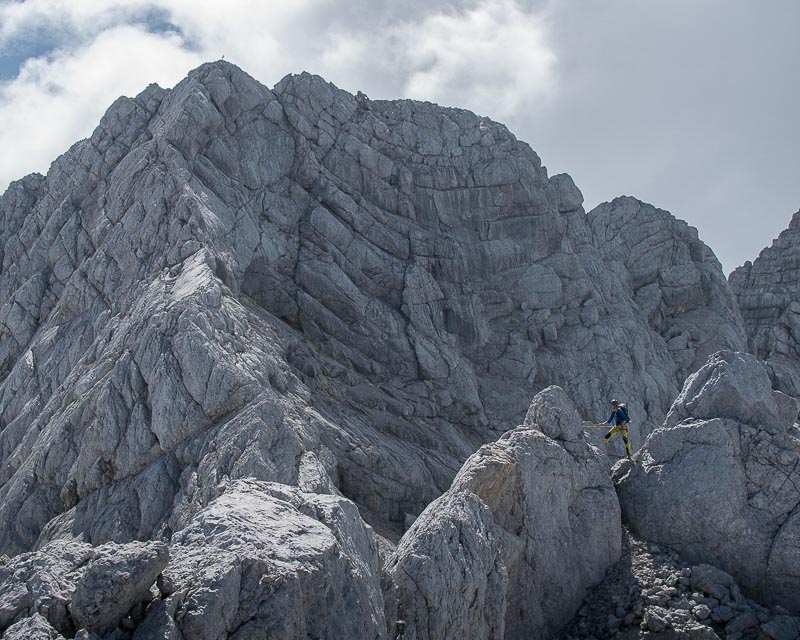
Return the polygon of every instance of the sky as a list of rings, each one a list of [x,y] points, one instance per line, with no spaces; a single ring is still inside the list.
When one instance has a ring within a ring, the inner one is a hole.
[[[33,171],[46,172],[51,162],[76,141],[89,135],[105,111],[119,95],[135,95],[153,81],[170,88],[200,63],[224,57],[271,87],[288,73],[313,72],[354,93],[359,89],[372,98],[412,98],[466,108],[504,123],[537,151],[551,174],[569,172],[584,195],[586,210],[620,195],[631,195],[667,210],[698,228],[701,238],[714,249],[726,272],[753,258],[783,230],[800,206],[800,40],[800,2],[789,0],[300,0],[0,0],[0,193],[10,181]]]

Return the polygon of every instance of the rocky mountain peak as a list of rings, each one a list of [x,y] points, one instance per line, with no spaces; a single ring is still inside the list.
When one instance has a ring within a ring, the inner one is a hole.
[[[679,386],[688,374],[702,366],[710,355],[720,349],[743,350],[746,340],[740,312],[717,259],[712,250],[699,239],[697,230],[668,212],[629,196],[623,196],[595,208],[587,215],[595,243],[612,270],[627,289],[641,317],[651,329],[661,336],[676,366],[676,376]]]
[[[135,97],[116,100],[90,138],[74,144],[46,173],[15,181],[0,199],[0,520],[0,552],[15,557],[2,597],[14,601],[0,627],[15,624],[15,616],[72,635],[80,624],[95,634],[206,637],[382,637],[391,598],[427,621],[419,590],[434,597],[441,583],[414,582],[416,549],[451,548],[443,533],[472,536],[470,565],[484,571],[479,602],[497,604],[491,616],[479,605],[464,618],[494,633],[554,633],[619,553],[619,510],[606,471],[611,462],[580,423],[606,418],[611,396],[629,403],[634,447],[662,422],[686,377],[720,349],[743,350],[745,337],[737,304],[715,258],[690,227],[670,214],[627,196],[585,213],[581,192],[567,174],[550,176],[535,152],[500,124],[467,111],[408,100],[376,100],[350,94],[311,74],[288,75],[270,90],[234,66],[221,61],[200,66],[170,91],[152,85]],[[53,555],[66,562],[57,602],[81,601],[89,559],[111,581],[129,570],[103,558],[118,555],[162,573],[156,596],[149,579],[131,591],[112,589],[109,619],[76,618],[61,605],[48,617]],[[379,566],[391,557],[394,585],[379,593]],[[463,562],[441,567],[442,581],[461,580]],[[516,604],[550,601],[532,621]],[[308,612],[338,611],[331,632]],[[449,611],[458,612],[475,585],[466,581]],[[573,577],[581,587],[566,598],[552,595],[551,583],[567,589]],[[140,542],[159,541],[163,546],[141,557]],[[296,543],[280,559],[275,539]],[[612,459],[623,450],[615,439],[606,450]],[[553,557],[544,564],[535,556],[541,546]],[[28,597],[41,586],[46,599]]]
[[[800,395],[800,386],[796,361],[800,354],[800,212],[794,214],[788,227],[751,263],[747,263],[730,274],[729,280],[742,312],[747,332],[749,350],[758,357],[765,361],[773,383],[777,388],[795,396]]]

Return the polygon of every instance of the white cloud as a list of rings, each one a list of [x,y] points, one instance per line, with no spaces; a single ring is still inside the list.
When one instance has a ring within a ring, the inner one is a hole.
[[[343,25],[329,33],[328,46],[316,61],[325,77],[345,76],[351,89],[361,89],[369,93],[370,88],[378,88],[383,97],[407,97],[467,108],[497,119],[510,119],[524,111],[537,110],[550,104],[557,92],[556,56],[548,38],[546,19],[543,14],[524,11],[514,0],[485,0],[459,9],[448,7],[420,18],[390,22],[371,32],[355,34]]]
[[[263,82],[274,85],[284,74],[308,69],[350,90],[360,89],[375,97],[408,97],[467,107],[497,118],[511,118],[516,112],[540,108],[555,92],[555,56],[547,41],[547,25],[539,14],[524,11],[515,0],[461,0],[460,6],[447,1],[405,4],[402,12],[390,4],[377,6],[363,0],[295,0],[288,2],[185,0],[27,0],[21,3],[0,4],[0,48],[11,49],[19,43],[46,40],[55,44],[46,55],[26,61],[15,79],[0,85],[0,148],[7,150],[0,160],[0,186],[33,170],[42,171],[73,142],[89,135],[106,108],[120,95],[134,95],[152,81],[170,87],[197,64],[224,56]],[[149,32],[154,15],[175,30]]]
[[[550,100],[555,92],[555,55],[548,42],[544,20],[536,14],[523,12],[516,3],[506,0],[498,0],[483,3],[466,13],[434,15],[418,26],[404,25],[402,36],[407,47],[412,71],[407,82],[407,92],[410,96],[471,108],[497,118],[509,118],[525,108],[536,108],[538,102]]]
[[[0,9],[0,47],[7,45],[15,39],[37,38],[46,33],[57,39],[79,39],[84,40],[112,27],[140,20],[148,10],[154,7],[152,3],[141,0],[26,0],[22,2],[12,2],[4,4]]]
[[[51,57],[27,60],[14,81],[0,86],[0,147],[3,151],[0,157],[0,191],[9,182],[33,171],[43,171],[61,153],[77,140],[90,135],[103,113],[120,94],[135,95],[153,81],[168,86],[175,83],[190,69],[203,61],[199,56],[184,49],[179,37],[173,34],[155,35],[136,27],[121,26],[104,31],[84,48]]]

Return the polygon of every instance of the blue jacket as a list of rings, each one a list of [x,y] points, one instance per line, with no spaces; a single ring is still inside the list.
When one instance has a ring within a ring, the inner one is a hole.
[[[619,425],[624,422],[628,422],[628,418],[626,415],[624,410],[620,408],[613,410],[609,418],[606,422],[606,424],[611,424],[613,421],[615,425]]]

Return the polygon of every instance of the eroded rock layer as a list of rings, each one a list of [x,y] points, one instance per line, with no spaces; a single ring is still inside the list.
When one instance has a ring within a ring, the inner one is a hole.
[[[761,602],[782,606],[795,614],[800,613],[800,476],[800,440],[791,432],[800,404],[797,400],[772,389],[766,370],[752,355],[722,351],[688,379],[662,427],[652,433],[632,461],[620,461],[613,471],[624,518],[634,530],[650,541],[667,544],[688,561],[711,563],[731,573],[743,588]]]
[[[408,531],[386,563],[389,623],[398,617],[404,621],[404,637],[410,640],[462,637],[501,638],[550,638],[573,616],[587,590],[602,579],[607,568],[618,560],[622,549],[619,505],[606,469],[604,456],[579,433],[580,418],[573,404],[560,387],[550,387],[535,397],[524,427],[508,432],[494,444],[485,445],[466,462],[448,491],[428,507]]]
[[[699,239],[697,230],[665,211],[631,197],[619,197],[608,203],[603,203],[588,213],[588,219],[598,248],[631,297],[645,322],[665,340],[667,348],[676,365],[676,380],[680,387],[688,375],[703,366],[710,355],[721,350],[744,351],[746,346],[746,338],[738,306],[713,251]]]
[[[751,263],[747,262],[730,274],[729,280],[742,312],[748,337],[748,350],[764,361],[776,388],[795,396],[800,396],[800,211],[793,216],[788,228]]]
[[[643,432],[661,420],[704,336],[696,335],[685,315],[700,314],[704,303],[721,319],[717,336],[736,336],[736,320],[719,311],[718,296],[681,298],[683,289],[661,294],[656,324],[644,322],[626,280],[607,262],[581,209],[582,195],[567,175],[549,176],[535,153],[498,124],[468,112],[409,101],[374,101],[347,93],[311,75],[288,76],[271,91],[228,63],[201,66],[170,92],[152,85],[134,99],[121,98],[110,108],[92,137],[76,144],[54,163],[46,178],[34,175],[12,184],[0,202],[3,255],[0,276],[0,508],[0,550],[18,554],[68,531],[96,544],[172,535],[217,495],[220,479],[252,477],[318,492],[341,492],[356,501],[365,517],[392,538],[401,534],[406,520],[443,492],[465,458],[508,426],[521,422],[533,392],[555,382],[565,387],[586,417],[604,414],[609,396],[628,397]],[[667,279],[658,291],[672,291],[670,260],[713,283],[711,262],[686,261],[683,235],[676,232],[660,262]],[[683,343],[671,334],[689,326]]]

